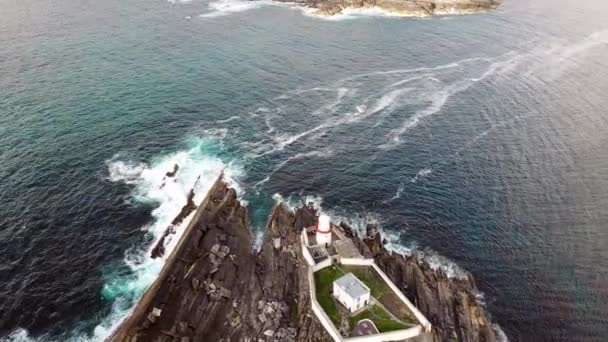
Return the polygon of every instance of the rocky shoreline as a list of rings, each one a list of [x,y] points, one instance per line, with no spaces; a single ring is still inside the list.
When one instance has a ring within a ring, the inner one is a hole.
[[[113,341],[177,341],[181,342],[202,341],[332,341],[312,312],[308,294],[307,265],[302,256],[299,238],[301,230],[316,223],[317,213],[313,207],[304,205],[293,212],[282,202],[275,206],[269,219],[261,248],[258,252],[252,250],[252,239],[248,225],[248,209],[241,205],[234,191],[220,177],[200,205],[157,279],[145,293],[131,314],[108,340]],[[461,279],[452,279],[417,259],[396,254],[385,249],[380,233],[372,225],[361,238],[345,224],[340,224],[363,255],[374,258],[377,264],[433,324],[433,341],[496,341],[496,336],[487,312],[475,301],[476,286],[471,275]]]
[[[315,15],[330,16],[338,15],[350,10],[380,10],[392,15],[401,16],[413,16],[422,17],[435,15],[458,14],[467,14],[494,9],[499,5],[501,0],[295,0],[296,3],[311,9]],[[294,2],[290,0],[275,0],[283,2]]]

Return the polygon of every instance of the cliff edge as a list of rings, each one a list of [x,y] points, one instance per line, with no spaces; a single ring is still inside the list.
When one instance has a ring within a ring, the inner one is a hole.
[[[301,230],[316,224],[317,214],[314,208],[306,205],[293,211],[283,204],[276,204],[269,218],[261,249],[253,252],[247,209],[240,204],[235,191],[219,178],[201,204],[156,281],[149,288],[131,314],[111,336],[108,341],[177,341],[181,342],[200,341],[333,341],[311,311],[307,278],[307,265],[302,256],[299,238]],[[433,337],[435,341],[496,341],[489,319],[483,308],[474,301],[475,286],[471,276],[463,280],[449,279],[414,258],[391,253],[383,247],[381,235],[374,229],[369,229],[365,237],[359,238],[344,224],[363,255],[375,257],[376,262],[403,292],[429,319],[433,325]]]

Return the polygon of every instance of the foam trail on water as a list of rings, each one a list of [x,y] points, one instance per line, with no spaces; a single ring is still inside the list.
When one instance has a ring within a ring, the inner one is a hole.
[[[254,184],[254,188],[258,188],[262,185],[269,181],[272,176],[290,162],[301,159],[306,158],[314,157],[323,158],[328,158],[334,155],[334,151],[329,149],[321,151],[312,151],[304,153],[298,153],[295,155],[288,158],[282,162],[277,165],[264,179]]]
[[[221,120],[217,120],[216,123],[227,123],[233,121],[238,120],[241,118],[238,116],[232,116],[226,119]]]
[[[467,90],[473,85],[491,76],[498,75],[514,70],[523,60],[523,55],[515,55],[511,54],[508,59],[494,62],[490,64],[488,68],[478,77],[464,79],[445,86],[441,89],[433,93],[429,94],[428,98],[430,105],[423,109],[416,112],[404,122],[400,127],[389,132],[389,142],[378,146],[382,149],[390,149],[395,147],[400,144],[402,135],[412,128],[417,126],[422,120],[441,111],[451,96]]]
[[[608,30],[602,30],[591,33],[580,41],[576,43],[566,45],[562,44],[555,45],[553,48],[542,50],[534,50],[529,54],[536,57],[543,62],[539,63],[525,73],[525,77],[534,74],[546,75],[547,80],[554,80],[558,78],[569,68],[576,67],[580,61],[581,57],[584,57],[589,50],[596,48],[602,47],[606,48],[608,44]]]
[[[431,174],[433,170],[430,168],[424,168],[426,169],[421,169],[416,175],[409,180],[409,183],[416,183],[419,179],[427,176]],[[388,200],[386,200],[382,203],[388,203],[393,201],[394,200],[401,198],[401,194],[402,195],[406,185],[405,181],[402,181],[399,185],[397,190],[394,196]]]
[[[208,6],[211,11],[206,13],[201,14],[199,17],[204,18],[208,18],[219,17],[228,15],[249,10],[269,6],[285,6],[285,4],[278,3],[273,1],[259,0],[254,1],[232,0],[219,0],[217,1],[213,1],[208,4]]]
[[[431,174],[432,173],[432,169],[430,168],[426,168],[421,170],[409,181],[412,183],[416,183],[420,178],[425,177]]]

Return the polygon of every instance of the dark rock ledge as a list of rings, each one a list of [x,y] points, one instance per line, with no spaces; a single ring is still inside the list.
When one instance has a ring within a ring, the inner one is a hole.
[[[332,341],[310,309],[306,271],[307,263],[302,259],[299,241],[299,231],[316,223],[316,212],[305,205],[293,212],[283,204],[276,205],[269,219],[260,252],[253,251],[246,207],[241,206],[234,190],[218,179],[196,212],[173,253],[169,257],[158,278],[145,293],[131,314],[111,336],[108,341],[177,341],[181,342],[202,341]],[[429,266],[413,258],[390,253],[383,246],[381,236],[372,228],[364,238],[352,237],[363,255],[375,258],[376,262],[433,324],[433,336],[435,341],[496,341],[488,316],[474,298],[475,286],[472,276],[462,280],[449,279],[445,274],[431,270]]]

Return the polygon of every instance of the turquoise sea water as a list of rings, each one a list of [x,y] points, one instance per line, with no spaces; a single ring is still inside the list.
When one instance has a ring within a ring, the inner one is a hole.
[[[0,1],[0,340],[101,340],[124,315],[163,265],[147,258],[147,250],[182,205],[187,191],[194,186],[199,200],[218,173],[224,169],[251,209],[252,230],[262,229],[276,193],[295,202],[308,196],[333,215],[352,218],[360,227],[370,220],[381,223],[394,249],[422,251],[432,263],[458,277],[459,269],[470,270],[478,281],[486,307],[511,341],[605,341],[608,337],[608,149],[608,5],[601,1],[506,1],[499,10],[484,14],[419,19],[360,15],[325,21],[290,7],[230,0],[215,2],[115,1]],[[163,175],[177,163],[181,166],[178,181],[161,187]]]

